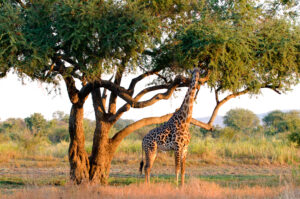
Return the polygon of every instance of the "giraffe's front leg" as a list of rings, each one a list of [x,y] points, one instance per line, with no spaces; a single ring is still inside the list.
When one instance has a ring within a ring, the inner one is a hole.
[[[181,186],[184,186],[185,170],[185,164],[187,152],[188,151],[187,147],[184,147],[182,151],[181,158]]]

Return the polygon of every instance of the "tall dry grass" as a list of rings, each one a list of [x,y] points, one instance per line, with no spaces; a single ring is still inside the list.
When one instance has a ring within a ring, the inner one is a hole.
[[[192,154],[200,155],[203,160],[210,162],[216,160],[223,160],[230,159],[234,161],[238,161],[239,163],[254,164],[291,164],[299,162],[298,151],[297,147],[286,140],[280,139],[273,137],[251,137],[234,141],[236,140],[220,139],[215,139],[208,137],[200,140],[200,138],[192,139],[189,148],[189,153]]]
[[[209,164],[230,163],[264,165],[274,164],[279,165],[299,163],[300,161],[299,155],[300,150],[286,140],[273,137],[252,137],[235,140],[231,140],[219,138],[215,139],[210,137],[202,138],[193,137],[189,146],[189,155],[196,157],[202,161]],[[52,144],[45,142],[38,145],[34,151],[29,152],[16,143],[11,141],[9,142],[0,142],[0,151],[1,155],[0,160],[0,164],[4,162],[8,159],[32,157],[49,157],[67,160],[68,149],[69,143],[65,141],[59,142],[61,143]],[[127,139],[123,140],[118,148],[115,158],[117,159],[125,154],[140,157],[141,153],[141,140]],[[86,142],[86,151],[91,154],[92,142]]]
[[[22,198],[39,199],[69,198],[76,199],[87,198],[91,199],[96,198],[133,198],[131,199],[140,198],[194,198],[216,198],[214,199],[223,198],[299,198],[300,196],[299,188],[297,188],[287,185],[280,187],[244,187],[236,189],[227,187],[222,187],[214,183],[206,182],[194,179],[190,181],[184,188],[179,188],[170,184],[160,183],[148,185],[142,184],[132,184],[128,186],[119,187],[113,186],[103,186],[89,185],[75,186],[69,185],[61,188],[53,187],[49,187],[30,189],[26,189],[16,192],[12,195],[6,195],[2,197],[5,199],[9,198],[14,199],[24,199]]]

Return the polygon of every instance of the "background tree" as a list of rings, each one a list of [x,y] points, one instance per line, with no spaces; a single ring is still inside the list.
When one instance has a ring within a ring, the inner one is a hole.
[[[69,122],[70,144],[69,150],[70,172],[71,179],[79,183],[88,180],[95,182],[107,183],[111,161],[120,142],[133,131],[146,125],[164,122],[170,118],[171,114],[156,118],[145,118],[133,123],[109,137],[109,131],[125,112],[132,108],[143,108],[152,105],[160,100],[169,98],[176,88],[187,86],[190,80],[184,77],[186,69],[198,67],[202,70],[201,85],[206,84],[216,93],[216,106],[208,123],[193,120],[192,122],[206,129],[210,129],[220,107],[229,100],[245,93],[258,94],[261,88],[270,88],[277,92],[285,92],[290,86],[298,83],[299,69],[299,27],[281,15],[275,16],[279,11],[277,6],[271,13],[262,6],[257,6],[257,1],[191,1],[185,0],[175,1],[95,1],[65,0],[61,1],[32,0],[28,3],[19,1],[19,6],[8,1],[3,3],[0,12],[4,26],[10,27],[13,37],[9,37],[6,28],[0,29],[0,34],[10,38],[6,41],[16,49],[12,52],[15,57],[11,65],[34,79],[55,83],[61,78],[65,82],[72,105]],[[96,123],[91,157],[89,159],[84,147],[83,106],[87,97],[92,92]],[[141,91],[136,91],[136,85],[149,76],[154,76],[155,80]],[[140,72],[138,76],[131,80],[128,86],[120,85],[126,74],[132,71]],[[142,97],[153,91],[160,91],[142,102]],[[4,19],[7,14],[13,16],[7,24]],[[1,62],[5,63],[9,56],[1,56]],[[120,98],[126,102],[117,109]],[[114,74],[109,81],[106,73]],[[6,52],[6,48],[0,48],[0,54]],[[227,95],[221,100],[220,94]],[[81,88],[75,81],[81,82]],[[12,42],[17,37],[19,42]]]
[[[224,124],[228,127],[230,127],[235,130],[238,131],[245,133],[249,133],[259,126],[260,121],[258,117],[251,111],[246,109],[236,108],[238,109],[232,109],[226,113],[226,114],[224,117]]]
[[[33,135],[37,136],[41,134],[45,131],[47,123],[45,118],[44,118],[42,114],[38,113],[34,113],[29,117],[25,118],[24,120],[28,129],[30,130]]]
[[[300,129],[300,118],[299,111],[292,111],[284,113],[285,112],[280,111],[276,110],[278,111],[273,111],[271,112],[263,118],[265,129],[266,127],[266,133],[270,135],[274,135],[279,133],[292,132],[298,132]]]
[[[60,121],[68,121],[69,119],[69,115],[66,114],[62,111],[57,111],[52,114],[53,119]]]
[[[17,118],[8,118],[8,119],[0,123],[0,132],[3,136],[2,139],[10,139],[15,140],[18,138],[19,134],[24,132],[24,129],[26,129],[26,125],[23,119]]]

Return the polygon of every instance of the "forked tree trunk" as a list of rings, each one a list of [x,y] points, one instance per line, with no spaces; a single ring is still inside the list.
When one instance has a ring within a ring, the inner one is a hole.
[[[70,139],[69,152],[70,174],[70,176],[71,180],[72,180],[78,184],[88,181],[89,177],[89,159],[84,147],[85,139],[83,127],[83,107],[82,105],[74,104],[72,106],[69,121],[69,127]]]
[[[90,182],[94,183],[107,184],[108,182],[109,175],[111,163],[111,161],[113,157],[113,152],[111,151],[109,135],[109,131],[113,124],[100,121],[97,118],[96,123],[96,127],[94,135],[92,154],[90,160]]]

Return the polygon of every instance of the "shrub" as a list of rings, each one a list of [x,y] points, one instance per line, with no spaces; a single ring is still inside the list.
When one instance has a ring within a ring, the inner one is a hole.
[[[300,131],[296,132],[292,132],[291,135],[290,133],[288,137],[290,141],[295,142],[299,147],[300,145]]]
[[[56,128],[58,129],[54,129],[53,132],[51,132],[48,136],[49,140],[53,143],[58,143],[62,141],[69,141],[69,133],[67,128]]]

